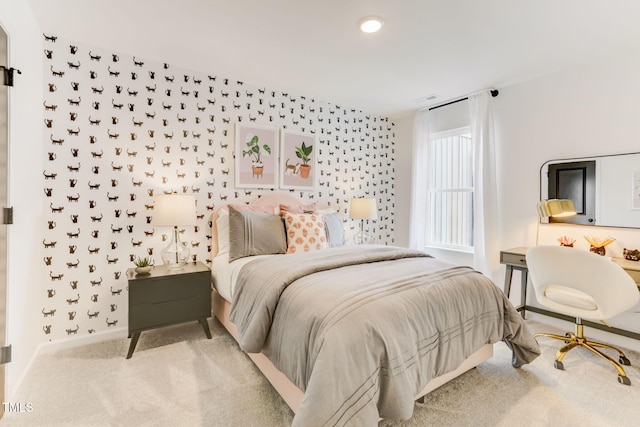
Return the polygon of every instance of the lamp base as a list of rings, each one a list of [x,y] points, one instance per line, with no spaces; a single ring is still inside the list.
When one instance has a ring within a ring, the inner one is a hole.
[[[364,244],[368,244],[372,243],[373,237],[366,234],[361,234],[359,233],[354,236],[354,243],[358,245]]]
[[[167,247],[161,251],[161,256],[164,264],[167,265],[169,270],[180,270],[188,262],[190,253],[189,248],[184,245],[180,241],[177,227],[174,227],[171,241]]]
[[[358,245],[365,244],[374,244],[375,242],[375,237],[369,235],[364,232],[364,222],[365,221],[361,220],[360,229],[358,233],[354,236],[354,243]]]

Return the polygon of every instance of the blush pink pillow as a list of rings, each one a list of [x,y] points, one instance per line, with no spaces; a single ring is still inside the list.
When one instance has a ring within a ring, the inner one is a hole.
[[[316,202],[311,203],[306,205],[300,204],[290,205],[292,204],[279,204],[279,213],[282,217],[286,213],[298,214],[309,213],[314,213],[316,210]]]

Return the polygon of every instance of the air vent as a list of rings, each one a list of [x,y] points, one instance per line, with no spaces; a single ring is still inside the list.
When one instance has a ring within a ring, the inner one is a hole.
[[[418,103],[424,103],[432,101],[437,99],[438,97],[439,96],[435,94],[431,94],[417,99],[414,99],[413,102]]]

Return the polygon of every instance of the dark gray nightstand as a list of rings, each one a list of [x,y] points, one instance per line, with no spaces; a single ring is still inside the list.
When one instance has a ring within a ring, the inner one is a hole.
[[[136,274],[134,268],[127,269],[129,307],[128,324],[129,336],[131,340],[128,352],[127,359],[131,358],[136,345],[142,331],[171,325],[196,320],[201,324],[207,337],[211,340],[211,335],[207,320],[211,315],[211,270],[201,262],[186,264],[183,269],[176,271],[171,271],[164,265],[154,267],[150,274]]]

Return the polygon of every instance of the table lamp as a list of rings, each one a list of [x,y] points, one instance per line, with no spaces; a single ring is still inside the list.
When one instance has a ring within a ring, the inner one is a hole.
[[[350,201],[349,217],[352,219],[357,219],[361,220],[360,226],[360,230],[354,238],[355,244],[363,244],[369,242],[372,237],[364,233],[364,220],[377,219],[377,211],[376,200],[373,198],[355,198]]]
[[[152,220],[152,225],[163,226],[173,226],[171,241],[167,247],[161,253],[163,263],[167,265],[170,270],[176,270],[182,268],[189,258],[189,248],[180,242],[178,228],[178,226],[186,226],[195,225],[196,219],[196,210],[195,197],[191,195],[165,194],[156,197],[154,207],[154,212]]]
[[[572,200],[568,199],[551,199],[540,201],[537,205],[538,213],[540,218],[547,218],[553,216],[559,217],[566,216],[575,215],[576,211]]]
[[[538,245],[539,235],[539,226],[541,222],[548,222],[548,218],[554,216],[559,217],[575,215],[576,211],[572,200],[568,199],[551,199],[547,200],[541,200],[537,205],[538,215],[539,219],[537,223],[536,238],[536,245]]]

